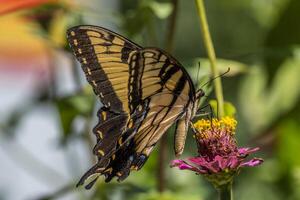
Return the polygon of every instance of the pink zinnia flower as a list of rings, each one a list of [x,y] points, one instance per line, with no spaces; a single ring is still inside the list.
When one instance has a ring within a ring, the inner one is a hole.
[[[248,166],[249,167],[257,166],[263,162],[263,160],[259,158],[254,158],[247,161],[246,157],[250,154],[257,151],[260,148],[238,148],[236,140],[234,136],[237,122],[234,118],[228,117],[221,118],[223,119],[200,120],[194,124],[195,134],[195,138],[197,142],[198,150],[198,156],[189,158],[186,160],[173,160],[171,166],[173,167],[177,167],[182,170],[190,170],[203,175],[218,188],[231,183],[235,174],[239,172],[240,168]]]

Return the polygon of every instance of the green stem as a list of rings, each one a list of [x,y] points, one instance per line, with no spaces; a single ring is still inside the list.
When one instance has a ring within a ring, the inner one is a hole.
[[[203,0],[195,0],[196,2],[198,14],[199,17],[202,34],[203,39],[206,50],[211,64],[211,68],[213,76],[213,77],[217,77],[214,82],[215,92],[216,97],[218,105],[218,117],[220,118],[224,116],[224,106],[223,91],[220,77],[218,77],[219,75],[216,64],[216,56],[212,40],[210,34],[208,25],[207,20],[204,3]]]
[[[167,183],[166,171],[165,166],[166,161],[168,158],[168,152],[167,145],[168,147],[167,140],[167,134],[163,135],[160,141],[159,158],[158,166],[157,183],[158,191],[161,193],[165,191]],[[178,0],[172,0],[173,8],[173,10],[170,17],[168,27],[168,31],[166,35],[166,50],[171,53],[173,51],[174,43],[174,39],[176,24],[176,20],[178,8]]]
[[[232,189],[232,183],[228,183],[230,184],[225,185],[218,189],[219,193],[219,200],[233,200]]]

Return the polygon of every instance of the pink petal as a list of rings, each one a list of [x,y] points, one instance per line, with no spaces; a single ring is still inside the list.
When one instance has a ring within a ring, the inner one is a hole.
[[[177,159],[179,160],[174,160],[171,162],[171,166],[176,166],[181,164],[185,162],[182,160]]]
[[[171,164],[171,167],[177,167],[181,170],[189,170],[193,171],[197,173],[202,173],[200,174],[206,173],[206,171],[199,169],[189,164],[183,160],[173,160]]]
[[[208,171],[211,171],[216,172],[216,170],[214,169],[210,169],[212,168],[211,163],[206,160],[205,158],[201,157],[195,157],[187,159],[193,164],[197,166],[197,171],[198,169],[199,173],[205,174],[203,173],[208,173]]]
[[[219,173],[217,172],[221,171],[217,161],[212,161],[214,162],[211,162],[207,164],[207,168],[210,172],[215,173]]]
[[[196,168],[190,165],[184,161],[182,160],[173,160],[171,164],[171,167],[177,167],[182,170],[188,169],[186,170],[191,170],[195,171],[196,169]]]
[[[182,160],[173,160],[171,164],[171,167],[177,167],[182,170],[189,169],[190,171],[193,167],[189,165]]]
[[[207,162],[203,157],[191,157],[193,158],[188,158],[189,161],[196,165],[199,165],[200,166]]]
[[[249,167],[253,167],[259,165],[263,162],[263,160],[259,158],[255,158],[253,159],[249,160],[251,161],[244,162],[239,166],[243,167],[248,166]]]
[[[220,156],[217,156],[213,159],[218,162],[219,168],[222,170],[226,168],[227,166],[227,162],[226,158],[224,158]]]
[[[228,158],[228,164],[227,164],[230,169],[235,169],[239,166],[239,162],[240,162],[238,158],[236,156],[232,156]]]
[[[257,151],[260,149],[257,147],[255,148],[239,148],[238,151],[239,154],[247,155]]]

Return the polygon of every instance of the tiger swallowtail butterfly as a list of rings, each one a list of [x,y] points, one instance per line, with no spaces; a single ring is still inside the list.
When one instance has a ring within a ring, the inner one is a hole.
[[[104,175],[106,183],[116,176],[119,182],[127,178],[131,170],[139,170],[143,166],[154,147],[158,141],[171,125],[177,122],[174,143],[175,154],[180,156],[183,151],[186,136],[190,122],[197,112],[199,100],[204,94],[201,89],[196,91],[192,81],[184,67],[173,57],[161,49],[149,47],[144,48],[134,43],[122,36],[105,28],[95,26],[84,25],[71,28],[67,31],[68,41],[86,76],[87,80],[103,105],[97,112],[98,122],[93,131],[97,138],[97,142],[93,150],[98,159],[97,163],[83,175],[77,185],[83,185],[88,178],[93,180],[85,186],[90,189],[100,175]]]

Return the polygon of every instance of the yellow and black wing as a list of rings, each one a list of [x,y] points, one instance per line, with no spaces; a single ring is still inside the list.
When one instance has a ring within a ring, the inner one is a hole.
[[[136,59],[132,58],[132,62],[140,63],[136,68],[142,71],[141,77],[139,82],[135,82],[135,86],[132,88],[139,88],[134,92],[135,96],[134,99],[138,102],[148,100],[147,112],[137,132],[134,137],[135,151],[138,153],[148,157],[154,146],[161,137],[171,125],[184,115],[187,110],[187,108],[194,100],[194,88],[191,80],[184,68],[172,57],[162,50],[155,48],[145,48],[137,52],[138,55]]]
[[[132,53],[142,48],[121,36],[106,29],[94,26],[77,26],[68,30],[68,41],[77,59],[80,63],[88,81],[92,86],[96,95],[100,98],[101,102],[107,107],[114,111],[119,112],[123,111],[128,112],[129,107],[128,102],[128,89],[127,84],[129,80],[129,58]]]
[[[88,81],[92,86],[96,94],[100,99],[104,106],[99,110],[98,115],[99,121],[93,131],[97,137],[97,143],[94,149],[94,154],[98,156],[98,161],[80,180],[79,185],[84,183],[85,180],[91,176],[97,174],[96,178],[87,187],[91,187],[99,175],[104,175],[106,181],[110,181],[116,175],[119,181],[125,179],[129,174],[132,169],[138,170],[143,166],[156,143],[169,127],[185,114],[187,108],[195,99],[195,91],[191,80],[184,68],[172,57],[162,50],[155,48],[143,48],[119,35],[102,27],[90,26],[78,26],[68,30],[68,40],[73,51],[80,63],[86,75]]]

